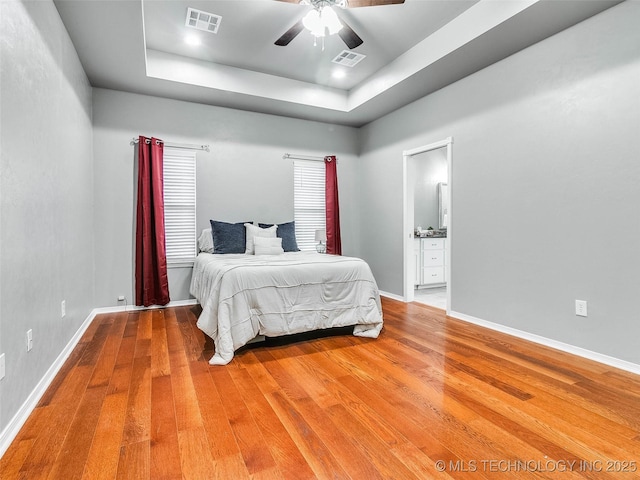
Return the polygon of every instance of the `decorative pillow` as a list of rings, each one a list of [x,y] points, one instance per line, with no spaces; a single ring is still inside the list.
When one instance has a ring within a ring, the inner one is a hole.
[[[285,223],[277,224],[277,237],[282,238],[282,246],[285,252],[289,252],[300,251],[297,244],[295,233],[295,221]],[[259,226],[263,228],[269,226],[268,224],[264,224],[260,223]]]
[[[245,223],[244,226],[246,229],[246,254],[254,254],[254,239],[259,237],[270,238],[276,238],[277,224],[266,228],[262,228],[249,223]]]
[[[211,228],[207,229],[204,229],[199,237],[197,241],[198,247],[198,252],[214,253],[214,249],[212,233],[212,229]]]
[[[228,223],[214,220],[210,220],[212,228],[212,233],[214,249],[215,254],[245,253],[246,245],[245,222],[233,223]]]
[[[283,254],[284,252],[282,245],[282,238],[272,237],[255,237],[254,239],[255,255],[270,255]]]

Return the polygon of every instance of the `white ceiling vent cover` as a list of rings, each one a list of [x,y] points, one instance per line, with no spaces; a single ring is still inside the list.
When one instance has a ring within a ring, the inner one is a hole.
[[[189,27],[215,34],[216,34],[222,19],[221,16],[199,10],[189,7],[187,13],[185,25]]]
[[[362,54],[356,53],[348,50],[344,50],[334,58],[332,62],[337,64],[349,67],[353,67],[367,56]]]

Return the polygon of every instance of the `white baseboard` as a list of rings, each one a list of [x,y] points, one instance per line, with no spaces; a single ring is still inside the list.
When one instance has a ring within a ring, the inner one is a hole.
[[[171,302],[165,306],[140,307],[136,306],[103,307],[93,309],[79,328],[36,386],[5,428],[0,433],[0,458],[2,457],[13,441],[26,421],[33,411],[51,383],[66,361],[76,346],[91,323],[98,314],[132,311],[192,305],[198,304],[197,300],[193,299]]]
[[[109,307],[101,307],[94,309],[95,314],[111,313],[115,313],[129,311],[139,311],[151,309],[165,308],[185,306],[192,305],[197,305],[199,302],[195,299],[190,299],[186,300],[172,301],[169,304],[162,306],[157,305],[146,307],[132,305]]]
[[[379,294],[382,296],[395,300],[403,302],[405,301],[404,297],[398,295],[383,291],[379,291]]]
[[[189,299],[187,300],[173,301],[169,303],[166,307],[176,307],[193,305],[197,305],[200,303],[195,299]],[[162,308],[166,308],[164,307],[159,307]]]
[[[447,314],[453,318],[457,319],[526,340],[558,350],[591,360],[636,374],[640,375],[640,365],[620,359],[572,345],[535,334],[481,319],[454,311]]]
[[[7,425],[0,434],[0,457],[2,457],[11,444],[30,415],[33,411],[51,383],[95,317],[97,311],[94,309],[85,320],[53,363],[28,397]]]

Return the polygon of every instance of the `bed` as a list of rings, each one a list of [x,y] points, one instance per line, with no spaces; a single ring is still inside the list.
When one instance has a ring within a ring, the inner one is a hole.
[[[377,339],[383,325],[382,311],[379,293],[375,280],[367,263],[359,258],[320,254],[313,252],[287,252],[277,255],[218,254],[199,253],[195,261],[190,288],[190,292],[200,303],[202,310],[196,325],[214,341],[215,353],[208,363],[212,365],[225,365],[231,361],[236,350],[259,336],[274,337],[336,327],[354,326],[353,335]]]

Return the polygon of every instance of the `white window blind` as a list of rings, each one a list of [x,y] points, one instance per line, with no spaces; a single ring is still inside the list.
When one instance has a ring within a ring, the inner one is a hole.
[[[326,219],[325,212],[325,163],[320,161],[300,160],[295,159],[294,164],[294,216],[296,231],[296,238],[299,249],[303,251],[315,250],[316,243],[315,234],[316,229],[325,228]]]
[[[192,265],[196,255],[196,154],[194,150],[169,147],[165,146],[163,156],[165,225],[166,251],[167,264],[169,267],[188,266]]]

